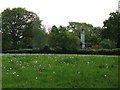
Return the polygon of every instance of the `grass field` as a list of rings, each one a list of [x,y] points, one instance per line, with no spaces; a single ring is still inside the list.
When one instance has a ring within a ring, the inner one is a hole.
[[[2,76],[3,80],[3,88],[117,88],[118,86],[118,56],[102,55],[63,55],[57,54],[55,55],[47,54],[3,54],[2,59],[2,68],[3,72]]]

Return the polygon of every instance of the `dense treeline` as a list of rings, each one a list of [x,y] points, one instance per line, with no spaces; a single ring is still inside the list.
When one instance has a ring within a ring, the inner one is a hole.
[[[116,12],[111,13],[109,19],[104,21],[104,25],[101,29],[101,27],[95,27],[90,24],[85,23],[73,22],[69,22],[69,25],[67,26],[62,26],[56,27],[55,25],[50,28],[48,33],[47,31],[43,24],[42,23],[42,19],[41,21],[38,15],[33,12],[27,11],[26,9],[22,8],[15,8],[11,9],[7,8],[1,13],[0,17],[2,17],[2,27],[0,27],[0,33],[2,33],[2,47],[3,51],[8,50],[28,49],[39,50],[45,50],[46,48],[52,50],[76,50],[81,48],[80,37],[80,33],[83,28],[85,31],[85,40],[86,48],[90,48],[99,49],[104,48],[109,49],[120,48],[120,13]]]

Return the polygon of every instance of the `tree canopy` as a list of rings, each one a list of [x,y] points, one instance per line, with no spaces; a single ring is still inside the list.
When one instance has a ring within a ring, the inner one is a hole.
[[[45,48],[46,46],[50,46],[48,48],[58,49],[67,50],[71,50],[76,49],[79,47],[80,49],[81,42],[80,44],[81,30],[84,29],[85,31],[85,41],[86,47],[90,47],[95,45],[98,46],[100,45],[106,48],[116,48],[116,47],[120,48],[120,13],[116,11],[117,12],[110,13],[110,17],[102,23],[104,23],[104,25],[101,29],[101,27],[94,27],[93,25],[85,23],[75,22],[69,22],[69,25],[67,26],[62,26],[56,27],[55,25],[50,28],[49,29],[49,33],[46,33],[46,29],[42,23],[42,19],[41,21],[38,15],[33,12],[29,11],[28,11],[24,8],[12,8],[14,9],[6,8],[0,15],[0,36],[2,33],[2,46],[3,50],[16,49],[28,49],[28,48],[41,50]]]
[[[6,49],[12,49],[10,48],[14,49],[23,48],[28,48],[32,46],[31,42],[32,36],[32,31],[31,29],[33,24],[32,24],[35,19],[37,15],[35,13],[25,10],[27,9],[21,8],[14,8],[12,9],[8,8],[2,12],[2,30],[3,44],[3,48]],[[8,46],[9,44],[9,48]]]
[[[102,29],[99,27],[93,27],[93,25],[85,23],[75,22],[69,22],[69,24],[68,29],[71,30],[72,30],[72,32],[76,34],[80,39],[81,35],[81,30],[84,29],[85,31],[85,38],[86,46],[90,46],[98,44],[100,40],[100,34]]]
[[[103,30],[101,34],[104,39],[109,39],[116,42],[117,43],[117,47],[120,48],[120,14],[117,10],[116,12],[110,13],[110,16],[107,21],[106,19],[104,22]]]
[[[53,26],[50,33],[50,46],[54,48],[54,49],[58,49],[67,50],[76,49],[79,45],[79,39],[73,32],[69,32],[67,28],[62,26],[61,25],[58,29],[56,26]]]
[[[32,45],[33,49],[42,50],[45,46],[47,43],[47,37],[44,26],[42,26],[41,22],[43,21],[38,18],[40,17],[36,17],[36,18],[33,23],[32,32],[33,37],[32,38]]]

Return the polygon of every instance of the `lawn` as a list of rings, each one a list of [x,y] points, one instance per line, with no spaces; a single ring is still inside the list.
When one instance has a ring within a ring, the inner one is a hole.
[[[52,54],[54,55],[50,54],[3,54],[2,57],[2,66],[3,74],[2,72],[3,84],[3,88],[117,88],[118,86],[118,56],[106,55],[78,55]]]

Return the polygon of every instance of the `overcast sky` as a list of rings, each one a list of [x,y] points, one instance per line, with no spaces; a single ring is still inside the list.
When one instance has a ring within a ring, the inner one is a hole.
[[[58,25],[57,26],[61,25],[65,26],[68,25],[68,22],[85,22],[91,24],[96,27],[101,26],[103,26],[103,21],[107,19],[108,19],[110,12],[116,12],[114,11],[118,10],[118,1],[120,0],[0,0],[0,12],[1,12],[5,9],[9,7],[10,8],[19,7],[26,8],[26,10],[31,11],[37,14],[43,22],[42,22],[45,26],[49,27],[48,26]]]

